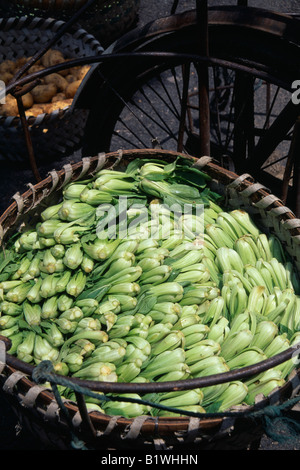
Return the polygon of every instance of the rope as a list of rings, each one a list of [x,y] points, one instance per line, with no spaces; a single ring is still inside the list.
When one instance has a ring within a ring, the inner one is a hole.
[[[300,396],[296,396],[288,400],[281,404],[269,405],[257,410],[230,411],[226,412],[204,413],[191,412],[163,405],[149,401],[135,398],[114,396],[109,397],[105,395],[100,396],[89,389],[71,381],[66,377],[55,375],[52,362],[46,360],[39,363],[34,369],[32,375],[32,380],[38,384],[48,382],[50,383],[56,400],[67,421],[70,426],[72,438],[71,446],[77,449],[86,449],[85,444],[77,438],[73,429],[73,425],[68,411],[61,397],[57,387],[58,384],[72,389],[76,392],[92,397],[101,402],[106,401],[122,401],[142,404],[156,408],[165,410],[196,418],[240,418],[261,419],[264,431],[268,437],[279,442],[294,439],[300,435],[300,423],[288,417],[281,415],[285,410],[290,409],[300,401]],[[279,433],[278,430],[282,430],[284,425],[284,432]]]

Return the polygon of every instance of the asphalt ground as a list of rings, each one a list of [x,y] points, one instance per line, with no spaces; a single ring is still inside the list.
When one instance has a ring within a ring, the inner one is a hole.
[[[0,393],[0,450],[18,450],[22,451],[31,450],[46,450],[44,445],[36,436],[32,436],[27,429],[22,427],[18,419],[12,410],[2,390]],[[9,205],[13,200],[12,196],[18,192],[22,194],[28,187],[28,183],[35,184],[35,180],[29,165],[25,162],[16,164],[17,163],[2,160],[0,163],[1,168],[0,175],[0,213],[2,213]],[[152,20],[160,16],[164,16],[170,13],[173,2],[172,0],[161,0],[158,2],[154,0],[141,0],[141,4],[139,13],[138,26],[143,25]],[[292,0],[288,2],[281,0],[262,1],[250,1],[249,5],[285,12],[300,13],[300,5],[298,0]],[[300,450],[300,441],[297,437],[293,439],[286,435],[288,441],[280,442],[265,436],[261,439],[259,450]],[[59,169],[67,163],[74,163],[80,159],[80,152],[71,156],[57,159],[42,165],[39,169],[41,176],[44,177],[53,169]],[[196,2],[192,1],[180,1],[177,11],[182,11],[193,8]],[[236,1],[216,2],[210,0],[209,5],[222,4],[236,4]],[[0,145],[0,156],[1,154],[1,143]],[[286,432],[282,430],[283,436]]]

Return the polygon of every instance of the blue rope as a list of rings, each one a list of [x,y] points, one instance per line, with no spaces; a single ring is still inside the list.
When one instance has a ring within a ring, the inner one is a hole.
[[[291,408],[300,401],[300,396],[297,396],[277,405],[268,405],[258,410],[248,410],[233,412],[199,413],[183,410],[136,398],[100,395],[92,391],[88,388],[71,382],[67,377],[55,375],[51,361],[42,361],[33,369],[32,378],[38,385],[46,382],[50,383],[56,400],[70,427],[72,439],[71,446],[76,449],[87,449],[84,443],[78,439],[73,429],[74,428],[68,411],[62,400],[56,384],[64,386],[84,395],[94,398],[100,402],[109,401],[123,401],[142,404],[156,408],[165,410],[183,415],[201,418],[205,418],[246,417],[254,420],[261,419],[265,433],[270,438],[275,441],[280,442],[297,438],[300,433],[300,423],[290,418],[283,416],[282,412]],[[280,433],[279,430],[284,431]]]

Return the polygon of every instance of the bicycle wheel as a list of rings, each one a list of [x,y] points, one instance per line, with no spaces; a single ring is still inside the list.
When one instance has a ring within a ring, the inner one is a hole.
[[[215,7],[209,9],[209,59],[209,82],[211,141],[211,156],[225,165],[233,164],[232,169],[238,173],[247,172],[269,187],[273,193],[281,197],[284,183],[292,186],[292,174],[283,177],[291,142],[294,125],[299,114],[300,106],[292,102],[292,83],[300,77],[300,50],[299,21],[291,17],[255,8],[243,7]],[[198,76],[199,64],[204,63],[204,58],[199,56],[199,35],[196,12],[191,11],[157,20],[124,36],[107,53],[117,53],[119,57],[97,65],[89,76],[81,93],[76,105],[88,107],[90,111],[85,134],[84,153],[89,155],[102,151],[113,151],[119,149],[159,147],[169,150],[177,150],[199,157],[199,122],[201,118],[198,97]],[[136,54],[148,53],[143,56]]]

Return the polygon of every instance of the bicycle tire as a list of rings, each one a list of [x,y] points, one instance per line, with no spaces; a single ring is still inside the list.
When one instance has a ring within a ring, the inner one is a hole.
[[[84,154],[89,155],[104,151],[112,151],[111,140],[116,124],[123,109],[130,101],[136,92],[152,78],[176,65],[181,65],[192,59],[185,59],[183,54],[198,55],[198,36],[196,11],[191,11],[156,20],[141,28],[137,28],[124,36],[104,53],[121,54],[119,58],[96,65],[88,76],[78,97],[77,106],[88,107],[90,111],[85,132]],[[212,63],[224,65],[243,74],[259,78],[286,91],[291,96],[293,83],[300,75],[300,35],[299,20],[290,16],[267,11],[262,9],[246,7],[225,7],[211,7],[208,12],[210,59]],[[235,161],[236,172],[247,171],[261,181],[270,184],[274,193],[278,192],[278,179],[260,170],[272,153],[291,131],[299,113],[300,106],[292,103],[290,99],[286,107],[257,143],[251,158],[241,158]],[[165,58],[156,53],[172,53],[175,57]],[[148,53],[146,57],[135,57],[134,53]]]

